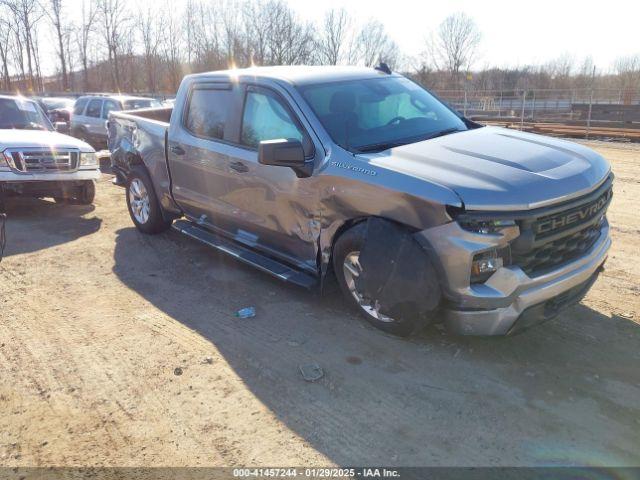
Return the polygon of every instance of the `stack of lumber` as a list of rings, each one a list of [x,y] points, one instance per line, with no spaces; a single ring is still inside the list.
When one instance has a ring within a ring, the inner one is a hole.
[[[554,136],[581,137],[587,136],[587,126],[566,125],[553,123],[537,123],[525,122],[522,126],[520,122],[503,122],[491,121],[486,123],[491,125],[502,126],[507,128],[520,129],[531,132]],[[625,139],[629,141],[640,141],[640,129],[593,126],[588,131],[588,137],[600,138]]]

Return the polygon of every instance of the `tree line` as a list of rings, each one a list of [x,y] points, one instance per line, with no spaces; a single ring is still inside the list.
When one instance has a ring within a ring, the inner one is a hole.
[[[140,7],[126,0],[0,0],[0,53],[2,89],[32,92],[51,91],[117,91],[155,93],[174,93],[183,76],[188,73],[254,65],[338,64],[377,65],[380,61],[407,73],[423,84],[438,89],[466,89],[581,88],[585,87],[640,89],[640,54],[619,59],[607,74],[593,69],[593,62],[588,58],[578,62],[568,54],[542,65],[507,69],[487,67],[473,71],[471,66],[479,64],[482,35],[473,19],[462,13],[450,15],[432,32],[426,32],[423,53],[414,59],[403,55],[380,21],[371,18],[363,22],[350,16],[345,9],[331,9],[315,22],[304,21],[285,0],[187,0],[183,2],[147,3]],[[47,70],[55,64],[55,73],[43,72],[43,45],[47,43],[47,53],[55,50],[55,63],[48,59]]]

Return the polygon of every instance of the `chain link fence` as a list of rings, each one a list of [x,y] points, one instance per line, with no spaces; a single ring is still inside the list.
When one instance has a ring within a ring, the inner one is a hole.
[[[582,89],[560,90],[529,89],[531,90],[446,90],[434,91],[441,99],[466,116],[482,123],[496,124],[521,129],[568,136],[608,136],[640,141],[640,89]]]

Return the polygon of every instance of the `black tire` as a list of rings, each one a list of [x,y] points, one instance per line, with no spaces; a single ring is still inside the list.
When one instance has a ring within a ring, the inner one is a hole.
[[[411,308],[406,308],[408,314],[401,315],[393,318],[386,317],[391,321],[383,321],[375,317],[364,309],[356,299],[348,287],[344,271],[344,263],[347,255],[352,252],[357,251],[361,251],[365,243],[366,223],[363,222],[342,233],[334,245],[333,252],[333,268],[340,288],[348,303],[365,317],[367,321],[375,327],[388,333],[399,336],[406,337],[423,328],[426,323],[424,319],[411,315]]]
[[[84,182],[82,186],[79,188],[79,192],[76,197],[77,203],[84,205],[90,205],[94,203],[96,191],[95,182],[91,180]]]
[[[144,167],[138,166],[132,169],[127,176],[126,189],[126,198],[128,210],[131,218],[137,229],[143,233],[148,234],[157,234],[165,231],[170,228],[172,221],[167,220],[163,217],[161,207],[158,200],[149,175]],[[143,184],[148,196],[148,215],[145,222],[137,217],[132,207],[132,184],[137,181]]]

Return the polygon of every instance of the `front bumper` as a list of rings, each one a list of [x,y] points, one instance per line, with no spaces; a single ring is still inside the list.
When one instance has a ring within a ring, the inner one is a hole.
[[[500,235],[482,235],[466,231],[454,222],[418,233],[418,240],[433,253],[433,257],[440,260],[440,270],[444,292],[449,304],[445,311],[445,324],[448,330],[458,334],[477,335],[503,335],[552,317],[563,307],[579,301],[586,292],[604,263],[611,244],[608,224],[605,220],[601,227],[601,236],[585,255],[550,272],[531,278],[515,265],[499,268],[484,284],[469,284],[469,272],[472,259],[476,252],[503,245],[506,239]],[[573,293],[564,303],[558,300],[568,293]]]
[[[42,182],[41,181],[69,182],[91,180],[98,180],[101,175],[100,169],[91,169],[89,170],[79,170],[71,172],[49,173],[15,173],[11,171],[0,171],[0,182],[15,183]]]

